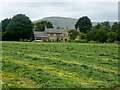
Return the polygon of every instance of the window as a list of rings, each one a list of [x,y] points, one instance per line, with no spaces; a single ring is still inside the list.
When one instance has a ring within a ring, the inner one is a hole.
[[[50,36],[54,36],[54,34],[50,34]]]
[[[56,34],[57,37],[60,37],[60,34]]]

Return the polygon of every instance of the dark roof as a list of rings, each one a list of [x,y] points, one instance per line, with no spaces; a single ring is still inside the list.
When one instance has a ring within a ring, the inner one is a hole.
[[[39,38],[48,38],[48,37],[47,33],[43,32],[34,32],[34,37]]]
[[[45,29],[45,30],[49,35],[49,33],[58,34],[62,33],[64,30],[65,29]]]

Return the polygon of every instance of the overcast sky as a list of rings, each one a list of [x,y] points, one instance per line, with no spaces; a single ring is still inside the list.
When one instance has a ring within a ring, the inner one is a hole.
[[[30,17],[30,18],[32,21],[46,17],[53,16],[69,17],[73,18],[77,18],[77,19],[83,16],[87,16],[93,21],[103,21],[107,20],[112,21],[117,21],[118,19],[118,1],[120,0],[0,0],[0,7],[1,11],[0,20],[4,20],[3,19],[8,17],[8,18],[12,17],[17,14],[21,13],[25,14]]]

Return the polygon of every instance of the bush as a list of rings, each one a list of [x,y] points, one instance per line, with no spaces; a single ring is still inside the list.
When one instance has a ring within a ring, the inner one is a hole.
[[[80,33],[76,30],[74,29],[70,29],[72,30],[68,31],[68,33],[70,37],[71,40],[75,40],[79,34]]]
[[[110,43],[114,42],[117,38],[117,33],[113,32],[108,32],[107,35],[107,42],[112,42]]]
[[[80,39],[82,40],[76,40],[73,42],[80,43],[88,43],[88,41],[84,39]]]
[[[88,34],[82,33],[80,33],[80,39],[86,39],[87,35]]]
[[[89,41],[89,43],[96,43],[98,42],[91,40],[93,41]]]
[[[93,40],[94,42],[96,39],[96,37],[95,37],[97,30],[91,30],[91,31],[87,33],[87,35],[86,39],[89,41]]]
[[[71,42],[74,43],[72,42],[77,43],[86,43],[90,42],[84,39],[80,39],[82,40],[68,40],[68,42]]]
[[[74,40],[68,40],[68,42],[74,42]]]
[[[104,43],[105,41],[106,43],[107,37],[107,33],[106,35],[107,31],[101,28],[102,29],[98,29],[95,35],[96,39],[96,41]]]
[[[114,43],[118,44],[119,42],[120,41],[115,41],[112,43]]]

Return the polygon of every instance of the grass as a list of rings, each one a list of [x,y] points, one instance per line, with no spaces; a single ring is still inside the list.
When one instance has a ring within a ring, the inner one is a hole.
[[[23,42],[3,42],[2,53],[2,74],[3,88],[115,88],[119,86],[118,80],[118,76],[120,76],[118,72],[118,58],[119,60],[118,53],[118,45],[116,44],[99,44],[79,43],[53,43]]]

